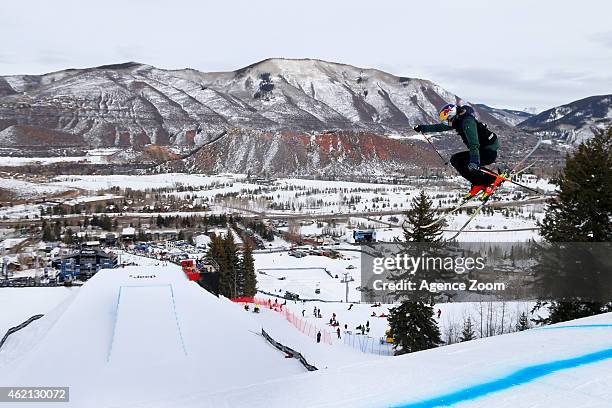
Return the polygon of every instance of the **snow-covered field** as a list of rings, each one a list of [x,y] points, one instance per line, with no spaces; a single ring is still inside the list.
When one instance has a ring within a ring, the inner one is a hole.
[[[336,301],[345,300],[346,285],[340,281],[344,278],[344,273],[348,273],[348,278],[355,280],[349,283],[349,301],[359,301],[360,293],[355,289],[360,283],[359,270],[360,254],[356,252],[342,252],[342,259],[333,259],[323,256],[315,256],[311,255],[301,258],[292,257],[286,253],[258,253],[254,255],[257,272],[258,285],[260,289],[282,296],[288,291],[298,294],[303,298],[315,298]],[[320,295],[315,293],[317,286],[321,291]]]
[[[63,193],[61,192],[69,191],[69,188],[63,186],[44,183],[38,183],[30,182],[13,178],[0,177],[0,188],[6,189],[16,193],[17,198],[25,198],[43,195]]]
[[[46,182],[31,182],[13,179],[2,179],[2,185],[24,197],[57,193],[79,188],[86,193],[71,200],[67,204],[112,198],[109,194],[100,195],[100,191],[115,187],[124,189],[147,190],[165,189],[162,194],[193,200],[194,204],[207,204],[211,211],[196,213],[200,215],[237,212],[247,216],[257,215],[270,217],[291,216],[339,216],[334,222],[323,221],[299,226],[300,234],[306,237],[319,235],[332,231],[335,236],[351,243],[353,231],[363,229],[376,229],[377,241],[392,241],[403,236],[403,231],[400,227],[403,221],[402,212],[409,208],[411,199],[423,188],[437,208],[450,208],[456,204],[466,188],[462,182],[456,178],[430,181],[415,178],[405,184],[387,184],[297,179],[280,179],[260,183],[241,174],[206,175],[169,173],[154,175],[126,175],[58,176]],[[509,209],[495,209],[495,215],[481,214],[459,239],[471,241],[492,240],[500,241],[538,239],[536,222],[542,217],[543,205],[532,203],[512,185],[507,185],[496,194],[497,203],[487,206],[491,209],[500,204],[509,205]],[[32,218],[40,215],[40,208],[48,205],[30,203],[4,207],[0,209],[0,217],[14,220],[27,217]],[[522,182],[545,191],[551,191],[555,187],[546,181],[527,174]],[[449,219],[446,236],[452,236],[467,218],[467,214],[459,214]],[[190,215],[197,214],[184,211],[175,211],[164,215]],[[140,213],[125,213],[126,216],[138,216]],[[288,222],[296,224],[298,220]]]
[[[174,173],[165,173],[167,174],[149,175],[93,175],[89,176],[75,175],[58,176],[49,184],[70,188],[79,188],[87,190],[93,190],[106,189],[112,187],[130,188],[136,190],[154,189],[168,187],[175,187],[179,185],[188,186],[207,186],[222,183],[230,183],[236,180],[244,179],[246,175],[235,174],[211,176],[194,174]]]

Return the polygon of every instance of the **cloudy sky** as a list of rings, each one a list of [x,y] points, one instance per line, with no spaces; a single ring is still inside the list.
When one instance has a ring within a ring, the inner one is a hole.
[[[612,94],[612,2],[603,0],[511,1],[471,0],[462,1],[326,0],[293,1],[281,0],[172,0],[108,0],[93,2],[70,0],[20,0],[0,2],[1,25],[0,74],[37,74],[73,67],[86,67],[133,60],[165,68],[189,67],[204,71],[233,70],[268,57],[315,58],[381,69],[397,75],[426,78],[469,100],[499,107],[544,109],[595,94]]]

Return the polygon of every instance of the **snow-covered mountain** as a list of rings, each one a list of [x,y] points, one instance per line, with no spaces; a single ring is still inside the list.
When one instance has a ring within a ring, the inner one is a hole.
[[[481,112],[485,112],[497,119],[503,122],[509,126],[514,126],[520,123],[534,115],[526,111],[520,111],[508,109],[499,108],[495,108],[488,106],[484,104],[476,104],[475,106],[479,108]]]
[[[429,153],[422,154],[422,141],[405,139],[413,134],[412,125],[436,122],[438,108],[447,102],[464,103],[460,97],[427,80],[395,76],[378,70],[316,60],[268,59],[233,72],[205,73],[190,69],[164,70],[134,62],[86,69],[73,69],[37,76],[0,76],[0,148],[43,150],[53,148],[121,147],[139,151],[150,145],[163,146],[189,153],[207,144],[211,147],[202,151],[214,156],[206,158],[191,153],[191,162],[184,163],[186,168],[214,168],[218,171],[244,171],[251,168],[294,174],[321,170],[320,160],[340,171],[361,168],[362,163],[369,162],[368,169],[407,166],[415,167],[432,164]],[[510,114],[475,106],[478,116],[490,125],[509,132]],[[335,141],[328,137],[330,133],[342,134],[344,150],[332,151]],[[450,140],[442,140],[440,148],[449,147]],[[410,156],[419,160],[405,162]],[[219,138],[226,133],[233,137]],[[143,155],[131,154],[135,159]],[[368,135],[361,141],[359,135]]]
[[[408,131],[413,124],[435,121],[438,107],[447,102],[459,102],[460,98],[427,80],[399,77],[377,70],[315,60],[268,59],[236,71],[220,73],[204,73],[189,69],[170,71],[136,63],[117,64],[87,69],[73,69],[37,76],[9,76],[0,78],[0,131],[11,128],[10,133],[24,125],[78,135],[90,146],[115,146],[155,144],[193,145],[229,127],[235,127],[274,131],[317,132],[329,130],[357,130],[381,133]],[[484,111],[480,114],[495,124],[502,124]]]
[[[612,95],[599,95],[589,97],[579,100],[547,110],[524,121],[517,126],[523,130],[549,137],[570,144],[577,144],[593,136],[594,132],[612,126]]]

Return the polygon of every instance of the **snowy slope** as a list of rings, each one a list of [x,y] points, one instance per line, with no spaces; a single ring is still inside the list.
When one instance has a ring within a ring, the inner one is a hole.
[[[71,387],[71,402],[65,406],[82,407],[266,407],[435,407],[454,402],[457,407],[509,407],[607,408],[612,395],[612,313],[549,327],[462,343],[399,357],[379,357],[357,353],[351,349],[329,352],[340,345],[315,344],[311,338],[295,331],[284,319],[267,311],[257,316],[226,300],[215,298],[187,280],[177,266],[139,266],[99,272],[74,297],[10,338],[0,353],[0,385],[51,385]],[[302,351],[320,366],[320,371],[308,372],[293,359],[287,359],[257,334],[262,326],[294,348]]]
[[[525,408],[529,407],[584,408],[608,408],[612,395],[610,384],[612,380],[612,313],[562,324],[552,327],[493,337],[392,358],[384,358],[344,367],[289,377],[234,390],[230,393],[195,393],[188,397],[152,403],[146,407],[216,407],[220,406],[279,407],[384,407],[427,408],[451,406],[461,408]]]
[[[0,316],[0,336],[4,335],[8,329],[23,322],[32,316],[38,314],[45,314],[70,297],[79,290],[77,287],[71,288],[62,287],[52,288],[41,288],[32,287],[28,288],[4,288],[0,289]]]

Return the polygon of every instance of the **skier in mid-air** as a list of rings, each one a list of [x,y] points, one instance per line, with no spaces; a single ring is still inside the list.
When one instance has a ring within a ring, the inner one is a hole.
[[[413,130],[423,133],[441,132],[455,130],[469,150],[460,152],[451,156],[450,163],[472,185],[466,197],[473,197],[483,192],[481,197],[485,198],[491,195],[495,188],[496,177],[479,170],[480,166],[489,165],[495,162],[497,157],[497,150],[500,144],[496,134],[490,130],[487,126],[476,119],[474,115],[474,109],[468,105],[459,106],[452,104],[447,104],[439,111],[439,118],[442,123],[430,125],[416,125]]]

